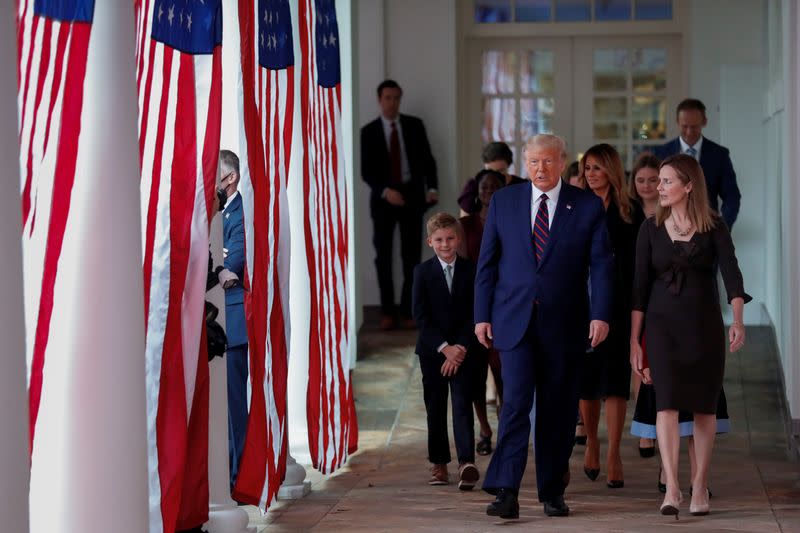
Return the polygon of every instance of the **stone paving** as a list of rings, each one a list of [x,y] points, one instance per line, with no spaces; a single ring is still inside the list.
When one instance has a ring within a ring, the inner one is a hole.
[[[299,501],[277,502],[266,516],[259,516],[255,508],[249,508],[251,523],[259,533],[362,531],[478,532],[516,530],[575,532],[598,531],[695,531],[800,532],[800,467],[787,449],[783,406],[779,392],[779,368],[770,329],[748,327],[748,346],[728,358],[725,387],[734,431],[718,439],[709,482],[714,494],[709,517],[693,517],[688,514],[688,493],[678,521],[657,513],[663,496],[656,489],[658,458],[643,459],[638,456],[637,439],[626,433],[623,442],[625,488],[614,490],[606,488],[604,470],[596,482],[589,481],[582,472],[583,447],[577,446],[571,460],[572,480],[565,497],[573,512],[566,518],[547,518],[536,500],[534,471],[531,460],[521,489],[521,520],[505,522],[484,515],[490,497],[481,491],[459,492],[454,484],[434,488],[427,485],[425,410],[422,400],[420,371],[413,350],[414,332],[402,331],[383,333],[367,328],[360,334],[359,363],[354,376],[360,427],[360,449],[343,469],[328,478],[309,471],[313,493]],[[682,454],[681,480],[688,491],[688,459]],[[478,457],[478,468],[484,473],[489,457]],[[601,441],[601,466],[606,448]]]

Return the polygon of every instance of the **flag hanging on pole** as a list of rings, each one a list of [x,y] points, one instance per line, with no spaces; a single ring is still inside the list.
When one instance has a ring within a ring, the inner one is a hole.
[[[356,430],[352,388],[349,380],[348,295],[347,277],[348,267],[348,244],[347,187],[342,150],[340,61],[339,34],[334,0],[299,0],[299,35],[302,60],[300,91],[302,136],[304,143],[302,170],[305,205],[304,230],[306,253],[310,284],[309,378],[307,392],[307,414],[310,451],[313,465],[324,473],[330,473],[342,466],[355,447],[350,432]]]
[[[146,332],[146,361],[150,511],[150,533],[168,532],[198,526],[208,519],[208,366],[203,339],[205,286],[209,245],[209,225],[218,164],[221,114],[221,0],[140,0],[138,4],[136,53],[139,96],[139,144],[141,167],[141,196]]]
[[[239,0],[238,27],[241,50],[239,103],[240,147],[240,190],[242,194],[245,223],[246,281],[245,305],[248,331],[250,397],[245,445],[233,494],[236,500],[251,503],[266,511],[285,475],[287,446],[286,407],[288,360],[289,223],[286,190],[292,144],[295,92],[292,17],[288,0]]]
[[[134,63],[128,41],[133,39],[132,5],[88,0],[18,0],[17,6],[19,131],[21,175],[22,236],[27,347],[31,466],[31,531],[101,531],[118,521],[118,531],[139,533],[146,527],[146,451],[142,437],[145,432],[144,401],[144,335],[137,175]]]

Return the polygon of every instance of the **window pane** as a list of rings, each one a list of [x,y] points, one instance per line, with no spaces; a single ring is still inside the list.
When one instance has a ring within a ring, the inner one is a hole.
[[[475,0],[475,23],[488,23],[509,22],[511,18],[510,0]]]
[[[520,99],[521,128],[520,129],[521,139],[526,140],[535,135],[541,133],[552,133],[553,120],[554,116],[554,98],[536,98],[534,99]]]
[[[516,67],[516,53],[507,51],[487,51],[483,53],[483,81],[482,90],[483,94],[508,94],[514,92],[514,79]]]
[[[551,0],[516,0],[515,7],[515,22],[549,22],[551,19]]]
[[[620,139],[626,138],[627,126],[627,97],[594,97],[594,138],[599,140]]]
[[[509,142],[514,141],[516,125],[516,110],[515,101],[511,99],[489,98],[485,98],[483,102],[483,118],[482,139],[484,143],[495,141],[500,141]]]
[[[618,91],[627,89],[627,76],[628,52],[626,49],[598,49],[594,51],[594,89],[597,91]]]
[[[672,19],[672,0],[636,0],[635,18],[639,20],[668,20]]]
[[[666,70],[667,54],[665,49],[657,48],[635,49],[632,55],[632,72],[633,90],[642,92],[663,91],[666,87]]]
[[[632,140],[662,139],[666,139],[666,99],[663,97],[634,96],[631,109],[632,119]]]
[[[520,65],[520,91],[523,93],[541,93],[550,94],[554,93],[553,52],[549,50],[539,50],[535,51],[531,50],[524,53],[522,61]]]
[[[595,2],[595,21],[610,21],[631,20],[631,0],[600,0]]]
[[[556,20],[560,22],[591,21],[591,11],[590,0],[556,0]]]

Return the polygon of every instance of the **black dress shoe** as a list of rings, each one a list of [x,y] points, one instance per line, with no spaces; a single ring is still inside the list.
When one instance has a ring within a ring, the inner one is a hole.
[[[607,487],[610,488],[614,489],[623,488],[624,486],[624,480],[608,480],[607,483]]]
[[[495,501],[489,504],[486,511],[487,515],[492,516],[497,516],[504,519],[519,519],[519,507],[517,495],[511,489],[499,489]]]
[[[584,471],[586,475],[591,481],[595,481],[598,477],[600,472],[600,469],[592,469],[585,466],[583,467]]]
[[[563,517],[568,516],[570,510],[564,501],[563,495],[544,502],[544,511],[547,516],[554,517]]]
[[[641,458],[649,458],[654,457],[655,453],[655,446],[647,447],[641,447],[641,445],[638,449]]]

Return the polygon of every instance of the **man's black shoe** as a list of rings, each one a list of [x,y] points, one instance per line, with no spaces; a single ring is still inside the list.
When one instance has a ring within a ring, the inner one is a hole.
[[[544,502],[544,511],[547,516],[553,517],[557,517],[568,516],[569,512],[569,508],[564,501],[563,494],[550,500]]]
[[[495,501],[488,505],[487,510],[487,515],[492,516],[497,516],[504,519],[519,519],[519,507],[517,495],[509,489],[499,489]]]

